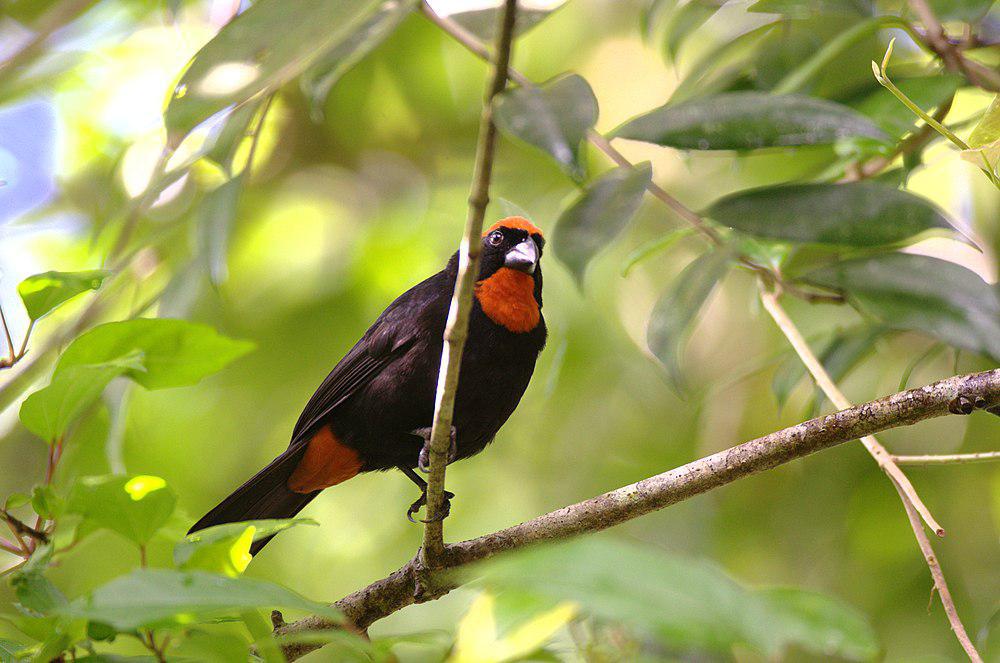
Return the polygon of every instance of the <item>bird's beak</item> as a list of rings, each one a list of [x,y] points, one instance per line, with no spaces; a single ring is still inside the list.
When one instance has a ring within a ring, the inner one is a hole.
[[[530,237],[515,246],[506,253],[504,266],[513,269],[529,274],[533,274],[537,266],[539,257],[536,243]]]

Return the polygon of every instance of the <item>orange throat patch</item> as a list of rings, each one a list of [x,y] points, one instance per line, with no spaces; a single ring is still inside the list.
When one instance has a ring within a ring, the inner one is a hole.
[[[287,482],[288,488],[297,493],[309,493],[336,485],[353,477],[359,473],[362,463],[356,451],[341,443],[334,435],[329,427],[323,427],[311,439],[303,457]]]
[[[534,278],[529,274],[504,267],[488,278],[477,282],[475,288],[475,296],[486,315],[494,322],[515,333],[526,333],[534,329],[540,321],[540,312],[538,303],[534,296]]]

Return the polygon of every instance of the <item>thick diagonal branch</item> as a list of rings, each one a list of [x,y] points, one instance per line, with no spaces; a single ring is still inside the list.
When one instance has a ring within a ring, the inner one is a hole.
[[[954,377],[814,419],[719,452],[674,469],[491,534],[445,547],[439,568],[427,568],[418,556],[389,576],[342,599],[336,605],[354,625],[361,629],[411,604],[436,599],[450,591],[458,580],[445,571],[534,543],[556,540],[602,530],[824,449],[890,428],[910,425],[929,418],[951,414],[950,405],[958,396],[965,396],[969,401],[988,405],[1000,402],[1000,369]],[[276,635],[286,639],[285,652],[290,661],[318,647],[315,643],[293,642],[297,633],[330,628],[333,624],[319,617],[311,617],[277,628]]]
[[[505,0],[498,31],[494,72],[484,97],[468,212],[460,249],[458,274],[445,329],[444,346],[438,379],[433,426],[430,441],[427,511],[428,517],[424,532],[423,557],[428,566],[435,565],[443,550],[443,515],[445,468],[448,461],[453,413],[463,349],[466,341],[475,280],[479,268],[480,240],[489,194],[497,132],[493,119],[493,99],[506,88],[517,6],[516,0]]]

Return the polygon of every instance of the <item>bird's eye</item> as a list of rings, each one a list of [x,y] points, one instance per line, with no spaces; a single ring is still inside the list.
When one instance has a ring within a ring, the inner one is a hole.
[[[487,237],[488,241],[491,246],[496,247],[500,245],[503,241],[503,234],[499,231],[494,231]]]

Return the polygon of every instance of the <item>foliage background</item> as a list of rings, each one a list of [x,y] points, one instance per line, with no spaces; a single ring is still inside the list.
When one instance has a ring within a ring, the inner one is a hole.
[[[195,386],[153,392],[116,382],[79,426],[61,486],[77,475],[112,471],[163,476],[179,495],[178,531],[282,450],[301,406],[334,363],[398,293],[441,267],[454,249],[464,213],[486,67],[416,14],[340,81],[317,119],[295,84],[287,85],[267,117],[254,174],[239,204],[224,263],[203,258],[195,228],[202,192],[220,177],[208,167],[196,170],[143,220],[143,237],[166,233],[158,247],[144,251],[109,317],[122,317],[170,283],[155,312],[205,322],[229,336],[254,341],[257,350]],[[770,390],[775,367],[791,355],[759,305],[751,276],[734,272],[714,296],[684,355],[688,394],[678,396],[645,349],[645,326],[655,298],[702,245],[692,238],[620,275],[629,251],[680,222],[648,200],[623,237],[593,263],[582,290],[550,252],[544,262],[549,343],[519,410],[487,452],[448,471],[448,487],[458,495],[445,532],[452,541],[492,531],[801,420],[809,413],[813,389],[804,380],[780,411]],[[17,339],[27,325],[16,295],[17,282],[40,271],[98,268],[109,244],[106,209],[142,188],[162,141],[161,101],[185,62],[228,18],[231,2],[146,3],[104,0],[57,37],[50,69],[26,89],[0,88],[0,164],[19,145],[37,165],[29,186],[0,192],[0,298]],[[929,578],[892,487],[856,443],[751,478],[621,526],[605,537],[641,541],[674,553],[712,559],[750,585],[791,585],[823,590],[868,614],[888,661],[956,661],[960,654],[936,603],[927,614]],[[601,132],[664,102],[698,57],[730,39],[736,28],[762,19],[737,1],[686,40],[675,62],[664,56],[661,37],[644,38],[639,26],[645,3],[575,0],[518,40],[514,63],[536,82],[572,70],[587,78],[599,99]],[[413,556],[422,532],[403,518],[415,490],[401,475],[364,476],[323,494],[305,513],[322,523],[285,532],[252,563],[247,575],[278,580],[313,599],[334,599],[384,575]],[[1000,469],[984,464],[911,469],[911,477],[949,533],[936,547],[970,632],[982,630],[999,607],[998,541],[1000,526]],[[621,140],[619,146],[633,161],[650,160],[658,183],[697,210],[730,191],[811,176],[832,162],[831,146],[749,153],[689,153]],[[1000,208],[998,192],[948,146],[936,143],[910,177],[908,188],[937,202],[956,222],[988,231]],[[500,143],[492,197],[514,202],[547,231],[577,189],[543,153],[507,138]],[[884,443],[897,454],[987,450],[1000,436],[1000,418],[975,417],[934,421],[884,435]],[[81,542],[72,559],[48,575],[69,596],[79,595],[136,566],[134,548],[108,531]],[[876,342],[873,355],[843,382],[848,396],[858,401],[894,391],[907,364],[932,344],[925,336],[905,333]],[[0,414],[0,493],[29,492],[45,465],[45,446],[18,424],[16,406]],[[753,65],[757,80],[773,80],[841,28],[836,19],[820,18],[793,28]],[[374,626],[373,635],[454,626],[475,594],[462,589],[435,603],[409,608]],[[869,62],[884,53],[885,33],[840,56],[821,76],[819,85],[888,96],[871,77]],[[789,303],[808,338],[818,338],[857,319],[853,310]],[[910,384],[990,367],[986,360],[945,351],[918,367]],[[913,248],[961,262],[995,282],[995,264],[957,241],[934,237]],[[950,120],[973,117],[990,103],[990,94],[966,88],[958,93]],[[41,324],[35,342],[86,304],[74,300]],[[151,564],[168,564],[171,545],[164,539],[150,547]],[[594,173],[609,166],[596,152],[588,157]],[[486,218],[505,214],[495,201]],[[14,600],[3,586],[0,604]],[[0,623],[0,637],[16,636]]]

